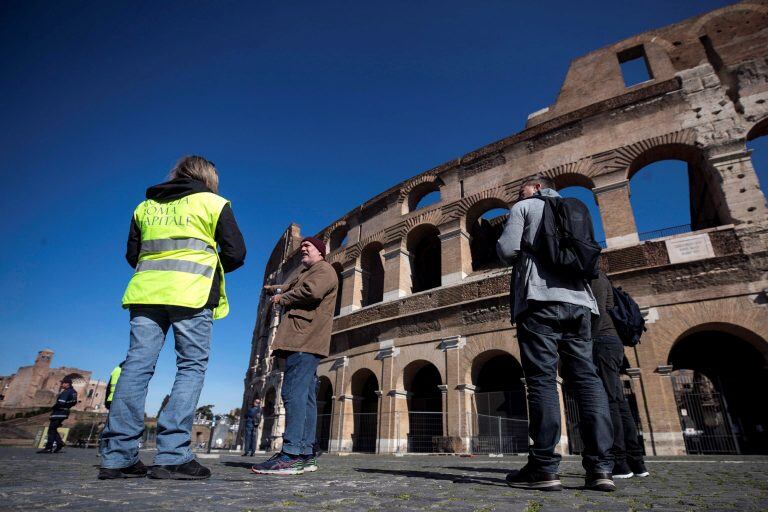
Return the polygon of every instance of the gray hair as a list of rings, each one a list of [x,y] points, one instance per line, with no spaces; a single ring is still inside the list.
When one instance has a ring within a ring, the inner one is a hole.
[[[193,155],[181,157],[169,174],[169,179],[186,178],[194,179],[201,182],[207,186],[213,193],[218,193],[218,174],[216,169],[214,163],[201,156]]]
[[[547,188],[554,190],[556,190],[554,182],[551,178],[542,173],[538,173],[534,175],[527,178],[523,180],[522,186],[539,183],[542,189]]]

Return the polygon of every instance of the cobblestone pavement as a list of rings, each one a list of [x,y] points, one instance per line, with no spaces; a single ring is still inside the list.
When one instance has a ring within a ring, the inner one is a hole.
[[[96,477],[99,460],[94,450],[68,448],[56,455],[38,455],[30,448],[0,448],[0,510],[172,510],[176,511],[321,510],[354,510],[523,511],[530,512],[562,510],[598,511],[657,510],[671,511],[736,510],[768,510],[768,457],[651,458],[647,463],[652,477],[617,481],[618,492],[607,494],[582,490],[583,472],[578,459],[568,458],[562,463],[561,472],[566,491],[553,493],[512,489],[503,482],[506,471],[523,466],[524,457],[491,458],[487,457],[419,456],[326,455],[320,458],[320,471],[299,476],[285,477],[253,475],[247,469],[264,457],[246,458],[228,454],[199,461],[213,469],[212,479],[204,481],[161,481],[146,479],[98,481]],[[152,452],[142,452],[143,462],[151,464]]]

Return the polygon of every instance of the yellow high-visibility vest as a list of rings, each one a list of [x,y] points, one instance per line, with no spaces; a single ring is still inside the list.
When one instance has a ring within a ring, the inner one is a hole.
[[[145,304],[154,305],[167,305],[200,308],[206,305],[217,267],[220,275],[220,296],[218,304],[213,311],[213,319],[220,319],[228,314],[229,309],[225,291],[224,274],[216,248],[215,231],[222,208],[230,202],[211,192],[199,192],[175,200],[163,202],[147,199],[138,205],[134,213],[134,219],[141,232],[141,251],[135,273],[129,283],[122,300],[123,307]]]
[[[120,376],[122,368],[119,365],[112,370],[110,377],[110,388],[111,389],[107,390],[108,394],[107,401],[112,402],[113,400],[117,382]]]

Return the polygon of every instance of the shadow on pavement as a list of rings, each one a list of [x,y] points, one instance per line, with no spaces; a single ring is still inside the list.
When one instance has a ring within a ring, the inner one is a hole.
[[[471,477],[447,473],[442,473],[431,471],[405,470],[395,470],[368,468],[355,468],[355,471],[363,473],[402,476],[413,478],[420,478],[436,480],[449,481],[453,483],[471,483],[484,485],[508,487],[505,480],[491,477]]]

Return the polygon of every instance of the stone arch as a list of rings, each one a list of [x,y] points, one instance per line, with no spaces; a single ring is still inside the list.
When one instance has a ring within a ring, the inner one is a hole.
[[[328,252],[330,253],[335,251],[343,246],[344,239],[348,236],[349,228],[348,223],[344,220],[340,220],[331,225],[327,230],[324,238],[327,244]]]
[[[318,376],[317,393],[317,414],[318,416],[316,430],[316,442],[321,450],[327,451],[329,446],[333,405],[333,385],[331,379],[325,375]]]
[[[270,449],[272,442],[272,436],[275,423],[275,418],[277,414],[277,403],[278,397],[274,386],[270,386],[264,393],[263,404],[263,413],[261,438],[259,441],[258,446],[263,449]]]
[[[433,192],[439,192],[444,185],[443,181],[435,174],[431,173],[419,176],[407,182],[401,189],[399,194],[398,201],[401,205],[401,213],[406,214],[416,210],[419,202],[426,195]]]
[[[410,230],[406,238],[406,244],[410,257],[412,292],[414,293],[439,287],[441,283],[441,250],[440,233],[437,227],[432,224],[425,223],[417,226]]]
[[[380,385],[376,373],[367,368],[360,368],[350,377],[350,386],[352,397],[353,424],[352,439],[352,451],[359,452],[376,452],[377,428]]]
[[[422,360],[415,360],[404,367],[403,372],[404,387],[407,394],[408,416],[408,432],[407,439],[409,452],[431,452],[435,450],[435,439],[444,435],[443,406],[443,378],[437,366],[428,361]]]
[[[550,178],[554,182],[557,189],[573,186],[580,186],[591,189],[595,186],[593,178],[600,170],[593,162],[591,158],[584,158],[577,161],[559,165],[544,171],[543,174]]]
[[[360,266],[362,273],[362,306],[365,307],[382,301],[384,289],[384,273],[383,244],[378,241],[373,241],[365,245],[361,251],[360,258]]]
[[[751,141],[760,137],[768,135],[768,115],[752,125],[749,129],[747,133],[746,140]]]
[[[430,364],[437,368],[440,375],[441,384],[445,383],[446,379],[443,369],[444,361],[442,352],[434,349],[437,342],[427,342],[400,348],[401,352],[398,358],[398,365],[395,371],[397,372],[396,385],[397,390],[407,390],[409,383],[409,379],[413,377],[413,372],[416,371],[426,364]]]
[[[727,6],[705,14],[700,17],[691,27],[690,32],[696,36],[703,35],[705,26],[717,21],[719,19],[723,18],[736,12],[742,11],[748,14],[759,14],[768,15],[768,7],[762,5],[748,4],[743,3],[735,5]],[[760,26],[756,23],[756,27]]]
[[[496,243],[501,235],[506,220],[508,216],[509,206],[507,202],[497,197],[487,197],[475,201],[468,209],[463,219],[463,224],[469,239],[472,270],[475,271],[503,266],[496,253]],[[493,212],[493,216],[489,218],[484,217],[488,212]],[[501,214],[502,210],[506,211],[506,214]]]

